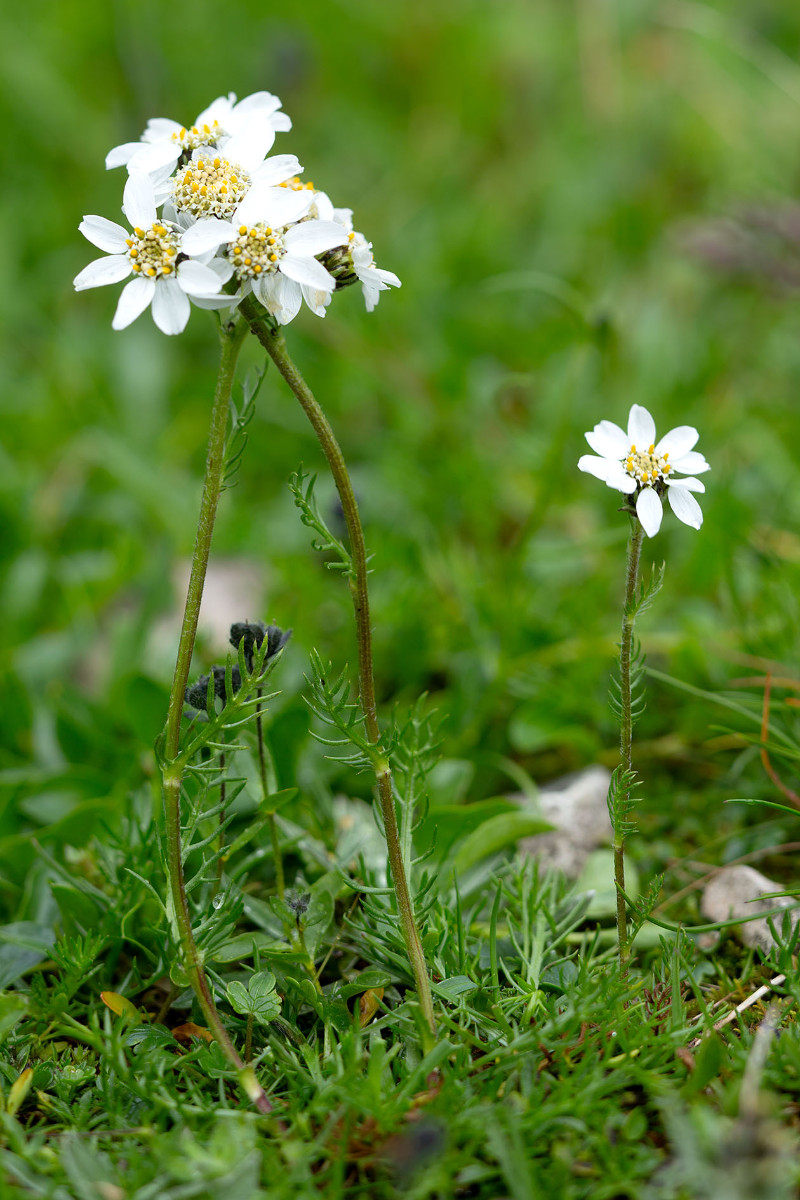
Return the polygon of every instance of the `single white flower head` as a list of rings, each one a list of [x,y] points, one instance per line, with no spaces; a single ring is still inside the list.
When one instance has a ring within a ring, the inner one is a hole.
[[[156,177],[155,187],[157,203],[166,200],[176,211],[198,219],[213,216],[224,219],[230,218],[253,185],[277,186],[301,168],[295,155],[280,155],[264,158],[263,140],[252,137],[252,131],[247,131],[240,137],[230,139],[223,152],[213,153],[203,150],[194,150],[191,160],[171,178]]]
[[[280,111],[281,105],[279,98],[267,92],[258,92],[245,98],[237,104],[235,93],[218,98],[199,115],[193,125],[187,127],[169,119],[155,118],[149,121],[140,141],[120,145],[111,150],[106,158],[107,170],[126,164],[130,170],[139,170],[152,174],[166,169],[170,174],[182,157],[186,158],[197,148],[221,148],[251,125],[255,131],[264,130],[269,143],[264,152],[268,151],[276,132],[289,130],[292,126],[289,117]]]
[[[314,193],[304,188],[285,188],[260,184],[252,187],[229,221],[208,218],[200,220],[184,234],[184,245],[192,254],[214,251],[222,245],[234,277],[242,284],[241,296],[252,292],[282,325],[289,323],[297,313],[304,299],[316,315],[325,316],[325,308],[337,284],[315,257],[338,243],[342,236],[341,227],[333,222],[306,218]]]
[[[75,290],[82,290],[119,282],[133,273],[134,277],[122,291],[112,325],[116,331],[125,328],[151,304],[154,322],[165,334],[178,334],[185,328],[190,313],[190,297],[203,307],[224,308],[236,302],[219,291],[232,273],[229,263],[211,266],[188,256],[182,242],[182,231],[176,224],[158,219],[153,184],[148,175],[133,171],[128,178],[124,194],[124,211],[133,228],[130,232],[118,224],[99,216],[85,216],[79,227],[84,236],[97,247],[107,252],[105,257],[92,261],[74,280]]]
[[[325,267],[337,281],[337,287],[342,288],[360,281],[367,311],[371,313],[378,304],[380,292],[392,286],[401,287],[401,281],[394,273],[378,268],[374,260],[371,243],[360,233],[352,230],[352,209],[335,209],[330,205],[331,218],[344,230],[342,243],[323,256],[322,260]],[[326,205],[321,211],[327,211]],[[330,206],[328,198],[324,198]]]
[[[645,532],[650,538],[659,531],[663,513],[663,497],[667,496],[673,512],[684,523],[698,530],[703,522],[702,511],[693,494],[705,492],[704,484],[694,476],[711,469],[703,455],[693,449],[699,437],[697,430],[689,426],[678,426],[656,442],[655,422],[647,409],[634,403],[630,411],[627,432],[612,422],[603,420],[584,436],[596,455],[582,455],[577,467],[606,483],[609,487],[635,497],[635,510]],[[688,477],[674,478],[675,473]]]

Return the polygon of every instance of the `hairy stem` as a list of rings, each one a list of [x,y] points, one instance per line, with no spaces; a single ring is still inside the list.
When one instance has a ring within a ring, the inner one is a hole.
[[[621,708],[620,731],[620,755],[623,778],[629,780],[632,767],[632,752],[631,669],[639,564],[644,530],[637,517],[631,516],[630,521],[631,527],[627,550],[626,585],[620,645],[620,694]],[[624,865],[625,827],[614,828],[613,846],[616,893],[616,912],[620,968],[625,971],[630,951],[628,937],[626,904],[624,899],[625,881]],[[626,812],[629,806],[630,782],[625,782],[620,800],[621,811]]]
[[[224,865],[223,860],[223,853],[225,845],[225,834],[224,825],[226,817],[226,805],[227,807],[225,772],[226,768],[226,761],[224,752],[219,753],[220,783],[219,787],[220,797],[220,809],[218,819],[219,831],[217,848],[218,852],[216,875],[216,880],[212,890],[212,900],[221,890]]]
[[[269,824],[276,877],[276,887],[279,898],[283,901],[285,894],[285,882],[277,821],[274,812],[269,816]],[[267,773],[266,754],[263,737],[263,732],[261,708],[259,703],[256,710],[256,732],[258,747],[258,755],[260,778],[262,790],[262,797],[265,803],[269,793]],[[257,696],[260,700],[262,692],[260,687],[257,691]]]
[[[358,648],[360,698],[365,717],[365,730],[371,743],[377,744],[380,739],[375,692],[371,629],[369,608],[367,556],[362,525],[354,492],[343,454],[325,414],[290,357],[281,330],[265,323],[252,299],[248,298],[240,305],[240,310],[302,407],[314,430],[327,461],[338,492],[348,533],[353,570],[349,581],[354,610]],[[390,764],[383,758],[376,763],[375,773],[387,845],[389,861],[404,938],[417,989],[420,1004],[432,1043],[436,1029],[429,978],[413,910],[397,824]]]
[[[230,399],[238,356],[248,326],[238,321],[220,326],[221,352],[219,370],[212,411],[205,473],[194,552],[162,746],[162,776],[170,898],[179,937],[183,966],[196,994],[208,1028],[239,1075],[241,1086],[262,1113],[270,1113],[272,1107],[252,1071],[247,1069],[236,1051],[217,1011],[193,933],[185,886],[181,839],[181,793],[185,764],[180,755],[180,726],[219,498],[222,489],[225,441]]]

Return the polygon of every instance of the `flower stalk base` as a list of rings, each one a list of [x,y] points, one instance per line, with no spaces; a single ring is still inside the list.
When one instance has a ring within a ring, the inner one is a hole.
[[[240,305],[240,311],[301,405],[313,428],[327,461],[338,492],[348,533],[353,569],[349,580],[357,634],[359,670],[359,690],[368,739],[376,747],[381,740],[377,714],[369,605],[367,556],[364,536],[356,499],[343,454],[324,412],[290,357],[280,328],[267,323],[252,300],[248,298]],[[390,763],[376,755],[375,775],[385,834],[390,868],[406,947],[427,1029],[428,1041],[425,1050],[432,1048],[436,1034],[436,1026],[427,967],[415,919],[401,847],[396,814]]]
[[[632,737],[633,723],[632,700],[632,666],[634,627],[637,608],[637,591],[641,550],[644,530],[637,516],[630,516],[631,529],[627,549],[626,584],[620,646],[620,751],[619,794],[616,799],[615,808],[613,848],[616,895],[616,915],[620,968],[625,971],[630,952],[628,936],[626,903],[624,898],[625,886],[624,854],[627,817],[631,804],[632,770]]]
[[[179,938],[182,963],[200,1005],[206,1024],[239,1076],[241,1086],[261,1113],[271,1113],[272,1106],[252,1071],[245,1075],[245,1065],[236,1050],[217,1011],[194,937],[185,887],[181,838],[181,793],[185,763],[180,754],[180,727],[219,498],[222,490],[225,446],[229,406],[238,354],[248,327],[238,320],[220,327],[221,350],[220,365],[212,412],[204,482],[194,552],[174,675],[169,698],[167,721],[162,738],[162,778],[170,899]]]

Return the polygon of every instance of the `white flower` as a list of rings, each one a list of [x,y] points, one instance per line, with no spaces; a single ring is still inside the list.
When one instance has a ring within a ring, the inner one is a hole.
[[[333,221],[340,225],[347,236],[343,238],[341,244],[325,256],[324,264],[335,277],[339,286],[344,287],[358,280],[361,284],[367,311],[372,312],[377,305],[380,291],[387,290],[390,286],[401,287],[401,282],[395,274],[377,267],[372,252],[372,246],[361,233],[354,231],[352,208],[335,208],[326,193],[316,190],[311,182],[304,184],[298,179],[291,179],[280,186],[292,188],[306,188],[314,192],[309,214],[324,221]],[[329,295],[325,303],[331,300]]]
[[[377,267],[372,252],[372,243],[368,242],[363,235],[357,232],[350,232],[348,236],[348,244],[354,272],[362,284],[362,291],[367,311],[371,313],[378,304],[380,291],[387,290],[390,286],[401,287],[401,282],[395,274]]]
[[[198,116],[194,124],[187,128],[172,120],[163,118],[151,119],[140,140],[114,147],[106,157],[106,169],[112,169],[122,165],[151,174],[167,169],[170,174],[181,157],[201,147],[220,148],[251,126],[255,135],[261,130],[268,143],[263,154],[271,147],[276,132],[290,130],[291,122],[287,115],[279,111],[281,104],[279,98],[267,92],[257,92],[236,103],[236,94],[218,98]]]
[[[177,261],[186,251],[181,239],[181,229],[169,222],[158,220],[152,180],[142,172],[131,172],[124,191],[124,211],[132,226],[132,232],[100,216],[85,216],[79,228],[91,243],[107,252],[107,256],[93,261],[74,279],[75,290],[82,290],[119,282],[134,273],[135,278],[123,289],[112,324],[116,331],[125,328],[151,304],[154,322],[165,334],[178,334],[185,328],[190,312],[190,297],[203,307],[227,307],[236,302],[231,297],[220,294],[220,289],[233,272],[229,264],[221,263],[211,266],[190,258]]]
[[[202,149],[195,150],[190,161],[172,177],[153,175],[157,204],[167,201],[175,210],[196,218],[211,216],[229,219],[251,187],[257,184],[272,186],[279,185],[302,168],[295,155],[277,155],[265,159],[265,139],[248,126],[243,132],[227,142],[224,151],[215,152]],[[311,200],[309,195],[306,199],[306,208]]]
[[[242,296],[251,291],[281,325],[289,323],[297,313],[304,299],[316,315],[325,316],[325,306],[337,284],[315,257],[341,243],[342,229],[336,222],[305,218],[314,195],[310,190],[255,185],[237,207],[230,222],[208,218],[200,220],[184,234],[184,246],[189,253],[203,254],[224,245],[235,276],[242,284]]]
[[[597,455],[583,455],[577,466],[605,482],[609,487],[631,495],[636,492],[636,512],[646,534],[651,538],[659,531],[663,513],[662,502],[665,494],[675,515],[684,523],[698,530],[703,522],[702,511],[692,492],[705,492],[704,484],[694,476],[711,469],[703,455],[693,449],[699,437],[697,430],[689,426],[677,426],[656,443],[655,421],[644,407],[634,404],[630,411],[627,433],[614,423],[603,420],[584,436]],[[673,471],[687,474],[688,478],[672,478]]]
[[[316,203],[320,216],[325,216],[341,225],[347,234],[341,246],[327,258],[326,264],[342,287],[360,280],[367,311],[371,313],[378,304],[380,292],[392,286],[401,287],[401,282],[395,274],[377,267],[372,252],[372,244],[360,233],[353,230],[352,209],[335,209],[325,193],[317,193]]]

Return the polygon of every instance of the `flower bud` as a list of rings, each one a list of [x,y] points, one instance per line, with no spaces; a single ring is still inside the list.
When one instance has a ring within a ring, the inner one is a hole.
[[[265,637],[267,640],[267,654],[264,660],[265,664],[279,652],[290,638],[292,630],[284,631],[279,627],[275,625],[266,626],[263,622],[237,622],[232,625],[230,631],[230,643],[237,648],[242,644],[245,661],[249,672],[253,670],[254,649],[262,647]]]

